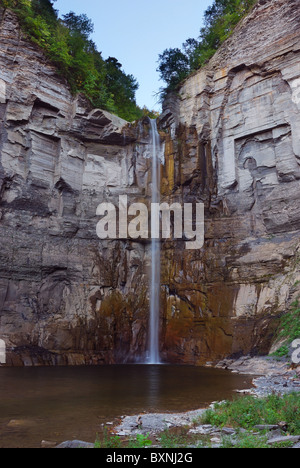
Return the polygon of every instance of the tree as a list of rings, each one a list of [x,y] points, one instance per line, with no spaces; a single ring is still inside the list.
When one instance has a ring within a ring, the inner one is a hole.
[[[198,60],[198,55],[197,53],[199,49],[199,41],[195,39],[189,37],[183,45],[183,49],[186,56],[188,57],[189,61],[189,66],[190,70],[195,70],[197,69],[199,65]]]
[[[85,14],[77,15],[73,12],[69,12],[69,13],[63,16],[63,20],[66,25],[72,33],[78,34],[82,36],[86,39],[88,39],[90,35],[94,32],[94,26],[91,20]]]
[[[159,55],[159,65],[158,70],[160,74],[161,79],[167,83],[169,89],[175,89],[178,84],[188,75],[190,69],[189,64],[189,58],[178,48],[170,49],[164,50],[163,54]]]
[[[158,69],[161,79],[166,82],[167,86],[166,90],[170,90],[175,89],[180,82],[190,73],[204,65],[214,54],[220,46],[230,35],[239,21],[250,9],[258,0],[214,0],[213,4],[207,9],[204,15],[204,25],[200,31],[200,35],[198,39],[189,38],[182,46],[182,49],[166,49],[163,54],[159,55],[159,65]],[[165,94],[165,90],[162,90],[162,94]]]
[[[36,16],[39,16],[44,18],[47,22],[47,23],[52,25],[52,26],[56,24],[58,15],[56,10],[54,10],[53,5],[53,4],[56,0],[51,1],[49,0],[31,0],[31,5],[34,12]]]
[[[77,15],[73,12],[67,13],[61,20],[53,6],[54,0],[0,0],[1,5],[7,8],[11,8],[18,16],[22,29],[29,39],[43,49],[58,71],[68,82],[73,94],[81,92],[90,100],[93,106],[105,109],[117,114],[127,120],[135,120],[142,115],[142,111],[135,102],[135,93],[138,88],[138,83],[134,77],[123,72],[121,64],[114,58],[109,58],[106,62],[90,37],[94,29],[93,23],[85,14]]]
[[[119,63],[117,59],[113,57],[109,57],[105,62],[106,66],[106,83],[108,91],[112,94],[118,114],[121,117],[127,120],[135,120],[140,113],[135,102],[135,94],[139,86],[135,78],[131,74],[127,75],[122,69],[122,64]]]

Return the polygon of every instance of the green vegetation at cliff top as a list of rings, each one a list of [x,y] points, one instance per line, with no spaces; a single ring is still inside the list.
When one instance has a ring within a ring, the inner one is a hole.
[[[82,93],[89,99],[93,106],[108,110],[126,120],[131,121],[139,119],[146,115],[154,117],[153,113],[149,112],[146,108],[142,109],[136,104],[135,95],[138,85],[136,79],[131,75],[124,72],[121,65],[116,58],[110,57],[105,61],[95,44],[90,38],[93,28],[91,20],[84,14],[78,16],[71,12],[59,20],[58,13],[53,7],[54,0],[0,0],[0,6],[13,10],[18,16],[21,27],[30,40],[43,49],[60,74],[68,81],[73,94]]]
[[[188,38],[181,48],[183,49],[175,48],[166,49],[159,57],[159,65],[158,69],[161,78],[166,84],[166,88],[161,89],[162,99],[168,91],[175,90],[182,81],[192,73],[203,66],[215,53],[224,41],[229,37],[240,20],[247,14],[258,0],[214,0],[212,5],[206,11],[204,15],[204,26],[200,31],[200,35],[198,39]]]

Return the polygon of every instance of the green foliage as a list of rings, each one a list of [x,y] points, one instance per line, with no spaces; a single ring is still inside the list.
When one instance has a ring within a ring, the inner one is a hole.
[[[291,306],[288,312],[281,317],[276,336],[276,339],[281,340],[285,340],[285,343],[272,355],[279,357],[288,357],[290,352],[289,345],[295,340],[300,338],[300,309],[299,302],[297,299]]]
[[[288,313],[282,316],[280,322],[280,330],[278,336],[280,338],[287,338],[289,344],[296,339],[300,338],[300,311],[299,302],[297,301],[292,304],[290,309]]]
[[[161,78],[166,82],[169,89],[174,89],[178,83],[184,79],[188,75],[189,71],[189,61],[187,56],[179,49],[166,49],[159,57],[160,64],[158,69],[160,73]]]
[[[214,0],[213,5],[206,10],[204,17],[204,26],[200,31],[200,35],[198,39],[189,38],[183,45],[182,49],[166,49],[159,57],[159,65],[158,69],[161,79],[167,83],[167,90],[175,90],[179,84],[191,73],[203,66],[214,54],[220,46],[232,33],[237,24],[250,10],[257,0]],[[164,89],[162,93],[164,96]]]
[[[169,429],[164,430],[160,435],[160,446],[163,448],[176,448],[181,447],[181,448],[188,445],[188,439],[186,435],[186,432],[183,428],[181,433],[179,434],[171,432]]]
[[[124,448],[122,442],[121,438],[112,434],[111,435],[106,427],[101,441],[98,437],[94,445],[95,448]],[[139,449],[148,447],[152,445],[152,441],[149,438],[149,433],[145,436],[141,434],[137,434],[135,438],[131,438],[127,444],[126,443],[126,448],[134,448]]]
[[[136,439],[131,439],[128,444],[127,448],[144,448],[148,447],[152,445],[152,441],[149,438],[149,434],[148,434],[145,436],[141,434],[137,434],[139,435],[136,435]]]
[[[257,448],[264,449],[271,448],[267,443],[267,436],[263,436],[250,433],[238,433],[236,440],[234,443],[230,437],[224,437],[222,443],[222,448],[231,448],[240,449]]]
[[[78,34],[78,36],[82,36],[86,39],[88,39],[90,35],[94,32],[94,26],[91,20],[84,14],[82,14],[78,16],[73,12],[69,12],[69,13],[63,16],[64,22],[65,24],[73,34]]]
[[[95,448],[110,448],[108,449],[115,448],[122,448],[122,442],[120,437],[110,434],[107,428],[105,428],[104,431],[103,438],[101,441],[97,439],[94,445]]]
[[[282,396],[273,394],[263,398],[259,398],[252,396],[237,397],[235,400],[223,402],[215,405],[213,409],[208,410],[198,419],[193,424],[208,424],[219,427],[229,426],[235,428],[235,436],[222,436],[222,448],[284,448],[293,445],[289,442],[284,442],[271,447],[268,443],[267,431],[259,431],[253,426],[260,425],[277,425],[281,422],[285,421],[289,435],[300,435],[300,393],[294,393]],[[159,434],[159,447],[164,448],[181,448],[195,446],[199,448],[211,446],[211,435],[203,435],[199,441],[199,435],[193,435],[189,433],[190,426],[180,428],[168,429]],[[102,440],[98,439],[95,444],[95,448],[145,448],[153,444],[148,435],[139,435],[128,440],[122,440],[105,429]]]
[[[300,435],[300,393],[294,393],[282,397],[275,395],[271,395],[265,398],[257,398],[250,396],[239,398],[231,402],[227,402],[214,406],[216,408],[207,410],[201,420],[202,424],[210,424],[223,427],[229,425],[235,427],[241,427],[245,429],[251,429],[256,425],[264,424],[275,425],[282,421],[287,423],[290,433]]]
[[[59,20],[57,11],[53,8],[53,1],[47,0],[0,0],[0,5],[5,8],[9,8],[17,14],[22,28],[30,40],[43,49],[58,71],[68,82],[73,94],[82,93],[89,99],[94,107],[99,107],[115,113],[126,120],[132,121],[143,117],[144,110],[137,106],[135,96],[138,84],[134,77],[125,73],[122,69],[122,65],[115,58],[103,59],[95,44],[89,39],[94,28],[93,23],[85,14],[77,15],[72,11]]]
[[[285,357],[286,359],[289,355],[289,347],[285,345],[283,345],[275,352],[271,355],[273,356],[281,358]]]

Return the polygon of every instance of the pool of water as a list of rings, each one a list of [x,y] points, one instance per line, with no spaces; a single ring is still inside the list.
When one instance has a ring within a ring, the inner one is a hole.
[[[159,366],[126,365],[122,366],[43,368],[0,368],[0,448],[39,448],[42,440],[60,443],[65,440],[76,439],[94,442],[104,423],[111,422],[124,415],[133,415],[142,412],[181,412],[205,407],[213,401],[232,398],[236,390],[251,387],[252,377],[234,374],[227,371],[186,366]]]

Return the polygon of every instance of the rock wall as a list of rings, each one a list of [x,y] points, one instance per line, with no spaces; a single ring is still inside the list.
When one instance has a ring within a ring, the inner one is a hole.
[[[159,124],[165,147],[165,163],[162,167],[161,193],[164,202],[205,202],[205,246],[200,250],[188,251],[181,240],[162,242],[161,349],[163,358],[169,362],[197,364],[231,355],[268,352],[278,317],[300,291],[299,247],[300,213],[299,195],[300,179],[300,5],[298,0],[261,0],[207,65],[184,82],[178,94],[167,97]],[[131,126],[104,111],[92,109],[82,96],[74,97],[42,52],[25,39],[12,12],[0,10],[0,238],[0,338],[6,342],[8,365],[25,365],[106,364],[133,361],[144,357],[148,340],[150,248],[148,242],[123,240],[100,241],[96,235],[96,208],[102,201],[117,202],[119,195],[127,194],[130,202],[149,200],[151,189],[151,166],[147,125],[141,122]]]
[[[151,175],[147,132],[141,124],[135,129],[128,127],[126,122],[103,111],[93,109],[82,96],[73,98],[67,86],[41,52],[22,35],[16,17],[11,12],[2,10],[0,38],[0,134],[1,138],[0,189],[0,336],[7,344],[7,362],[12,365],[67,364],[90,364],[124,362],[142,356],[147,346],[148,320],[148,272],[149,264],[148,245],[124,241],[100,241],[96,235],[96,226],[99,219],[96,215],[97,206],[104,201],[117,202],[119,194],[127,194],[132,201],[146,196]],[[134,142],[139,132],[139,143]]]
[[[292,298],[299,293],[300,206],[299,201],[300,173],[300,5],[298,0],[261,0],[220,49],[206,67],[187,79],[176,96],[171,96],[166,100],[160,124],[167,134],[163,191],[166,200],[196,200],[205,202],[206,214],[206,242],[202,251],[186,252],[179,242],[176,246],[166,243],[164,254],[164,349],[169,360],[200,363],[210,359],[219,359],[223,354],[268,353],[276,322],[276,317],[286,310]]]

